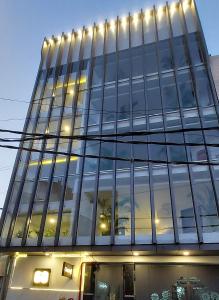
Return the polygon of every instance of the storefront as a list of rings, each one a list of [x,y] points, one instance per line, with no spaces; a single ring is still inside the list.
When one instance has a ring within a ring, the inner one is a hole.
[[[140,256],[129,255],[109,256],[94,256],[86,253],[72,254],[43,253],[36,255],[18,255],[15,259],[6,300],[14,300],[18,299],[27,300],[33,299],[42,300],[108,300],[191,300],[219,300],[219,257],[213,256]]]

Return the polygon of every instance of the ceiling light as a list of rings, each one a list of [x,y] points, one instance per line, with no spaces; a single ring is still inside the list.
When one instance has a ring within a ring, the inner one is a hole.
[[[158,20],[161,20],[162,18],[164,9],[163,6],[159,6],[157,13],[158,17]]]
[[[60,42],[61,42],[61,36],[59,36],[61,35],[57,36],[57,41]]]
[[[139,14],[138,13],[134,13],[133,16],[133,22],[135,26],[137,25],[139,17]]]
[[[139,256],[139,253],[137,252],[133,252],[134,257],[135,256]]]
[[[184,251],[183,254],[185,256],[189,256],[190,255],[189,251]]]
[[[145,13],[145,18],[146,24],[148,24],[150,19],[151,13],[151,11],[150,10],[146,10]]]
[[[101,229],[105,230],[107,227],[106,223],[101,223],[100,226]]]
[[[176,11],[176,4],[177,3],[173,2],[170,7],[170,13],[172,17]]]
[[[159,219],[155,219],[155,224],[159,224],[160,222],[160,220]]]
[[[49,221],[51,224],[55,224],[56,220],[57,219],[51,218],[50,217]]]

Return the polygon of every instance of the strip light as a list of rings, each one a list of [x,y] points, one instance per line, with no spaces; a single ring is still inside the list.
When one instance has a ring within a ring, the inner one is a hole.
[[[50,159],[44,159],[46,160],[42,160],[41,162],[34,162],[34,161],[29,163],[29,166],[37,166],[41,163],[43,165],[49,165],[53,163],[54,161],[54,160]],[[65,163],[67,160],[66,156],[65,158],[58,158],[55,160],[56,161],[54,162],[58,164],[61,163]],[[74,161],[78,160],[78,157],[75,156],[71,156],[70,161]]]

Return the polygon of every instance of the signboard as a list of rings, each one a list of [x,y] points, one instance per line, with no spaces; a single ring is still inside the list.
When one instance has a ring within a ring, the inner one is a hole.
[[[70,279],[72,279],[73,273],[73,267],[74,267],[73,265],[66,262],[64,262],[63,265],[62,272],[62,276],[64,276]]]

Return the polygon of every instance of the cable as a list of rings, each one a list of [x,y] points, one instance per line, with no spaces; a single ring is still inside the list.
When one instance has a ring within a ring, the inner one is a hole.
[[[9,149],[22,150],[30,152],[44,153],[57,155],[68,156],[74,156],[80,158],[103,159],[115,161],[137,162],[151,163],[158,164],[163,164],[188,165],[192,165],[213,166],[219,166],[219,163],[213,162],[193,161],[175,161],[151,160],[147,160],[135,158],[129,158],[131,159],[126,158],[109,156],[105,156],[89,155],[88,154],[84,155],[76,153],[70,153],[58,151],[50,151],[46,150],[44,151],[32,148],[32,149],[27,148],[23,147],[19,147],[7,145],[1,145],[0,143],[0,148],[5,148]]]
[[[46,139],[52,138],[73,139],[94,139],[98,137],[101,138],[109,137],[113,137],[144,136],[160,134],[167,134],[189,132],[206,131],[215,130],[219,130],[219,126],[214,126],[212,127],[192,128],[186,128],[170,130],[152,131],[146,131],[148,130],[140,131],[132,131],[120,133],[105,134],[85,135],[76,135],[72,136],[64,135],[46,134],[38,133],[32,133],[21,131],[5,129],[0,129],[0,132],[5,133],[9,133],[28,136],[39,137],[48,138]]]

